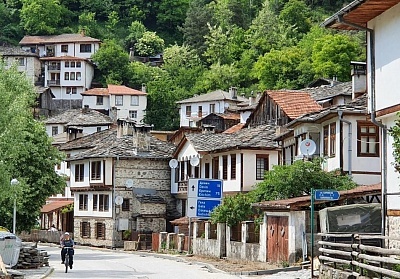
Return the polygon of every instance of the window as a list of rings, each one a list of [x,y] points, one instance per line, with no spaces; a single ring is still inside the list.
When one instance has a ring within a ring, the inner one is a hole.
[[[139,96],[131,96],[131,106],[138,106],[139,104]]]
[[[268,171],[269,165],[268,155],[256,155],[256,180],[263,180],[265,172]]]
[[[95,162],[91,162],[91,179],[94,180],[100,180],[101,178],[101,161],[93,161]]]
[[[90,53],[91,51],[91,44],[81,44],[80,47],[80,52],[83,53]]]
[[[122,207],[122,211],[130,211],[130,200],[128,198],[124,198],[123,200]]]
[[[326,156],[335,156],[336,152],[336,123],[332,123],[323,127],[324,147],[323,149],[325,157]]]
[[[101,127],[97,127],[96,130],[98,132],[102,131],[101,130]]]
[[[65,80],[69,80],[69,72],[65,72],[64,79]]]
[[[76,80],[81,80],[81,72],[76,72]]]
[[[75,80],[75,72],[71,72],[70,75],[70,80]]]
[[[135,110],[131,110],[133,111],[129,111],[129,117],[131,118],[135,118],[136,120],[137,116],[137,111]]]
[[[52,126],[52,136],[54,136],[58,134],[58,126]]]
[[[84,238],[90,238],[90,223],[88,222],[82,222],[80,223],[80,227],[81,237]]]
[[[97,222],[96,225],[95,236],[96,234],[96,239],[105,239],[105,232],[106,232],[105,228],[105,224],[100,222]]]
[[[237,179],[236,178],[236,154],[231,154],[231,180]]]
[[[97,96],[96,99],[96,105],[103,105],[103,96]]]
[[[123,106],[123,96],[121,95],[116,95],[115,98],[115,105],[118,106]]]
[[[205,178],[210,178],[210,163],[205,163],[204,168],[205,168],[204,172],[205,170]]]
[[[95,194],[93,196],[93,211],[97,211],[98,209],[98,196],[99,195]]]
[[[99,194],[99,203],[98,210],[101,211],[109,211],[109,195],[103,194]]]
[[[336,151],[336,123],[331,123],[330,126],[330,155],[333,156],[335,155]]]
[[[88,209],[88,195],[86,194],[79,194],[79,210],[83,211],[87,211]]]
[[[227,155],[223,155],[225,156],[222,156],[222,164],[223,170],[222,169],[223,178],[222,176],[223,180],[227,180],[228,176],[227,161],[228,163]]]
[[[81,68],[81,62],[76,62],[76,68]]]
[[[65,53],[68,52],[68,45],[61,45],[61,52]]]
[[[186,116],[189,117],[191,116],[191,106],[186,106]]]
[[[70,63],[69,62],[65,62],[65,68],[69,68],[70,67]]]
[[[75,182],[80,182],[84,181],[84,164],[76,164],[75,167]]]
[[[75,62],[73,61],[70,63],[71,67],[71,68],[75,68]]]
[[[357,153],[359,157],[365,156],[366,157],[375,157],[379,156],[379,128],[370,122],[357,122]]]
[[[75,87],[67,87],[66,90],[66,94],[72,94],[70,93],[74,94],[77,94],[77,88]]]
[[[198,109],[198,117],[202,117],[202,113],[203,115],[202,110],[202,106],[199,106]]]
[[[25,64],[25,59],[23,58],[18,58],[18,65],[20,66],[24,66]]]
[[[213,165],[212,167],[213,169],[213,177],[214,179],[218,179],[219,177],[219,158],[218,156],[213,158],[213,163],[212,161]]]
[[[215,104],[210,104],[210,108],[209,109],[210,113],[215,113]]]

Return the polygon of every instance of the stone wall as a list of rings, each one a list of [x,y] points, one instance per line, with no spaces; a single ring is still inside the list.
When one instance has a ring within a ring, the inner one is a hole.
[[[387,219],[387,236],[394,238],[400,239],[400,229],[399,231],[400,223],[400,217],[398,216],[388,216]],[[399,249],[400,247],[400,241],[390,240],[392,241],[387,241],[387,247],[390,248],[394,248]]]
[[[322,265],[320,265],[319,274],[319,279],[354,279],[355,277],[349,272],[344,271],[332,268],[328,266]],[[367,277],[362,277],[362,278],[366,278]],[[360,279],[361,279],[361,277],[359,277]]]
[[[112,238],[113,240],[113,225],[114,223],[112,218],[98,218],[78,217],[74,217],[74,225],[75,229],[74,234],[74,241],[82,245],[87,245],[101,247],[113,247]],[[96,239],[96,223],[105,223],[105,239]],[[81,222],[89,222],[90,226],[90,237],[82,237],[80,230],[81,226]],[[116,232],[114,236],[116,241],[115,241],[114,245],[118,247],[123,245],[122,241],[122,236],[120,232]]]

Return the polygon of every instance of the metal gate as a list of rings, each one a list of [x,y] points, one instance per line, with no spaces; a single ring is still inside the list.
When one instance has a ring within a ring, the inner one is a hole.
[[[288,235],[289,237],[288,228],[288,216],[268,216],[267,219],[268,228],[267,231],[267,247],[268,251],[267,256],[267,261],[275,263],[288,262],[289,257],[288,244]]]

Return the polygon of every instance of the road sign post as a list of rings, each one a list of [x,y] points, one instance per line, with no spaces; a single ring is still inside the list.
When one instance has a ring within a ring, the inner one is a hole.
[[[311,235],[311,262],[310,260],[311,266],[311,279],[313,278],[314,274],[314,268],[313,264],[314,260],[313,261],[314,255],[313,251],[314,247],[314,201],[316,200],[320,201],[321,200],[332,201],[337,200],[340,198],[340,194],[338,191],[334,190],[329,190],[317,189],[311,188],[311,205],[310,203],[311,211],[310,229]]]

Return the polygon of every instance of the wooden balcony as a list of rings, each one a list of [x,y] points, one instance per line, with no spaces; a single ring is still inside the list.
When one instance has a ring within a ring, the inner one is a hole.
[[[47,80],[47,84],[51,86],[52,85],[60,85],[60,80]]]

